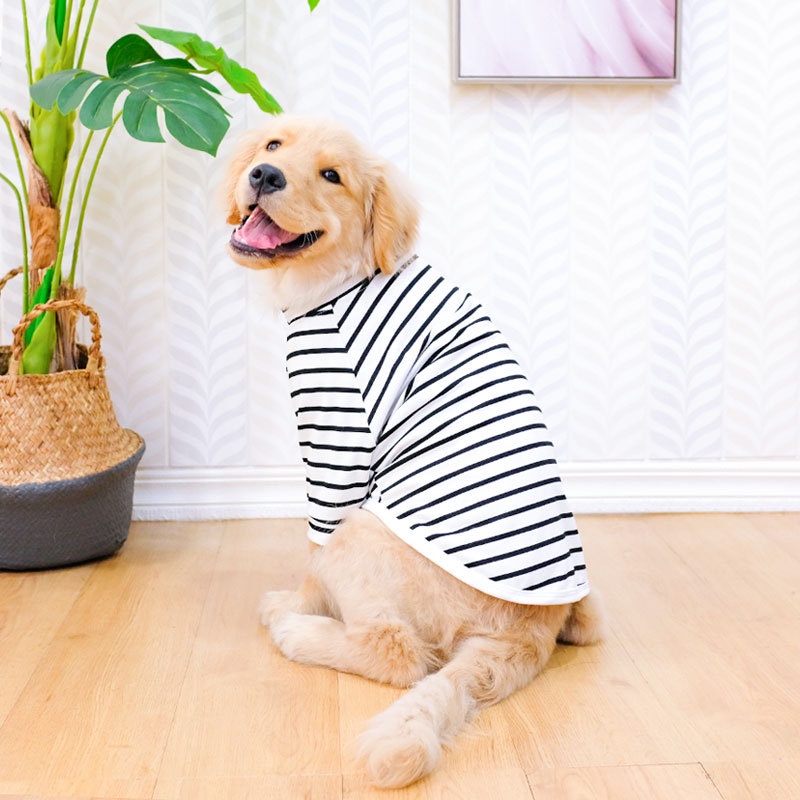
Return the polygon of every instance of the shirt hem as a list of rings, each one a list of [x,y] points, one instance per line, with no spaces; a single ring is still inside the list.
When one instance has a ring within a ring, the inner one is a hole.
[[[331,534],[329,533],[321,533],[315,530],[308,526],[307,531],[307,538],[312,542],[319,545],[323,546],[329,541]]]
[[[588,580],[578,586],[562,591],[556,591],[544,589],[528,590],[518,590],[500,586],[489,578],[448,557],[444,552],[414,532],[401,521],[397,519],[377,500],[369,498],[362,507],[380,520],[389,530],[422,555],[464,583],[484,593],[502,600],[524,605],[557,605],[575,603],[590,593],[590,588]]]

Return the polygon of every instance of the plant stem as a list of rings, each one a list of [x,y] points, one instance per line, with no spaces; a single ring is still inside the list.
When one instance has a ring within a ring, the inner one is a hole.
[[[64,251],[67,237],[69,233],[69,224],[74,203],[74,199],[83,163],[88,153],[88,150],[94,135],[93,129],[87,137],[75,169],[70,188],[67,204],[63,216],[62,229],[59,242],[57,258],[55,263],[55,267],[53,281],[54,293],[61,282]],[[55,294],[51,293],[51,299],[55,299]],[[74,247],[77,251],[77,242]]]
[[[66,47],[70,36],[71,35],[70,26],[72,15],[73,0],[67,0],[64,19],[64,27],[62,33],[61,43],[62,49]],[[69,65],[64,64],[62,68],[68,68]]]
[[[4,112],[0,111],[0,115],[7,129],[18,171],[21,190],[6,176],[0,172],[0,177],[11,187],[15,194],[17,199],[22,246],[23,266],[23,313],[27,313],[29,302],[29,271],[27,225],[25,210],[28,205],[28,195],[25,175],[17,143],[8,118]]]
[[[23,314],[27,313],[29,304],[28,267],[28,246],[25,215],[24,210],[23,200],[20,192],[16,185],[4,174],[0,171],[0,179],[7,183],[14,193],[16,197],[18,209],[21,235],[22,239],[23,267]]]
[[[65,11],[64,26],[60,45],[59,60],[61,69],[70,69],[74,67],[75,52],[79,31],[81,16],[84,0],[80,0],[76,23],[73,30],[72,21],[74,4],[74,0],[67,0]]]
[[[115,117],[112,123],[107,129],[94,160],[92,168],[90,172],[84,192],[75,237],[73,248],[73,257],[70,271],[68,281],[71,285],[74,285],[75,276],[83,224],[90,194],[99,164],[107,143],[114,128],[123,113],[120,110]]]
[[[87,23],[78,59],[75,65],[78,68],[82,68],[89,39],[99,1],[100,0],[93,0],[91,11]],[[78,25],[82,16],[85,3],[85,0],[81,0],[78,18]]]
[[[20,155],[15,136],[8,118],[4,112],[0,110],[0,115],[7,129],[17,167],[23,194],[26,207],[28,204],[28,195],[25,175]]]
[[[29,87],[33,83],[32,64],[30,46],[30,38],[26,0],[20,0],[21,9],[23,21],[23,29],[25,48],[27,79]]]
[[[81,4],[78,11],[77,20],[73,33],[72,26],[73,9],[74,5],[73,0],[68,0],[65,9],[64,25],[59,50],[59,69],[70,69],[74,67],[75,52],[79,30],[82,7],[84,0],[80,0]]]

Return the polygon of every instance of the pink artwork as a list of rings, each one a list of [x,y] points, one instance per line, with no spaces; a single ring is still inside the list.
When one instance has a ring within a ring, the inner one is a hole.
[[[594,80],[676,81],[678,72],[678,0],[455,0],[456,42],[455,79],[481,81],[527,80],[558,81]]]

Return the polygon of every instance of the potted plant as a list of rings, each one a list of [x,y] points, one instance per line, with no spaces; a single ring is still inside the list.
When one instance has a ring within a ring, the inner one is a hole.
[[[21,273],[23,284],[22,315],[13,346],[0,353],[0,568],[50,566],[107,554],[92,547],[52,559],[47,552],[31,557],[16,552],[20,546],[51,550],[50,523],[39,523],[38,512],[48,512],[62,528],[66,517],[65,490],[75,508],[75,525],[85,527],[89,499],[115,491],[90,486],[90,495],[61,484],[88,476],[39,475],[53,459],[44,458],[50,450],[62,452],[54,461],[67,466],[76,461],[75,453],[93,448],[86,440],[70,440],[68,436],[97,423],[116,428],[110,433],[101,427],[96,437],[100,451],[117,438],[121,453],[105,455],[95,472],[105,478],[124,461],[122,510],[114,527],[102,519],[98,529],[118,528],[114,542],[100,545],[111,553],[122,544],[130,521],[133,475],[144,445],[135,433],[118,428],[105,386],[98,319],[83,302],[84,289],[75,285],[83,226],[94,179],[111,133],[121,126],[133,138],[147,142],[164,142],[164,130],[182,145],[214,156],[229,126],[229,115],[219,101],[220,92],[212,79],[249,96],[268,114],[281,111],[279,104],[261,85],[255,74],[228,57],[224,51],[192,33],[145,26],[116,40],[107,50],[105,74],[84,68],[99,0],[50,0],[40,67],[33,69],[27,0],[21,0],[26,74],[32,100],[27,124],[11,109],[0,110],[0,114],[14,158],[17,174],[0,174],[0,179],[15,195],[21,234],[21,266],[8,274]],[[75,344],[78,313],[90,315],[93,341],[89,349]],[[64,420],[81,403],[84,407],[70,425]],[[178,50],[164,57],[152,42]],[[307,0],[312,11],[320,0]]]

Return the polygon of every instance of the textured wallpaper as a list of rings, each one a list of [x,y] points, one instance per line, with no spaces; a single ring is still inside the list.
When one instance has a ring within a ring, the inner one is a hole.
[[[800,8],[794,0],[683,0],[682,81],[678,86],[456,85],[451,80],[451,7],[445,0],[323,0],[312,16],[304,0],[198,0],[182,11],[176,3],[102,3],[96,39],[106,45],[138,22],[199,31],[255,70],[287,110],[331,115],[346,123],[412,176],[424,212],[419,254],[481,297],[532,378],[562,462],[591,464],[778,460],[795,463],[800,455]],[[283,325],[270,309],[258,276],[229,263],[223,248],[229,233],[217,195],[225,158],[132,142],[120,134],[111,142],[93,196],[81,274],[91,301],[101,313],[110,384],[120,418],[147,439],[142,475],[243,474],[295,475],[298,459],[285,385]],[[24,107],[17,65],[22,63],[17,2],[5,0],[0,85],[1,104]],[[9,268],[18,261],[15,213],[7,192],[0,192],[0,259]],[[261,118],[248,101],[230,97],[232,137]],[[10,286],[2,303],[2,337],[7,343],[19,292]],[[29,0],[35,18],[44,14],[45,0]],[[0,169],[9,169],[7,148],[1,148]]]

